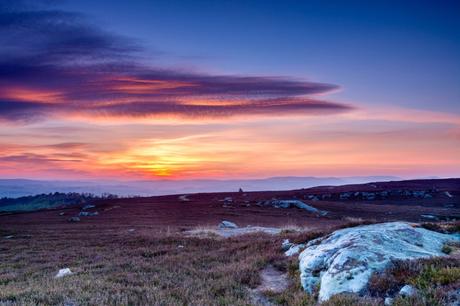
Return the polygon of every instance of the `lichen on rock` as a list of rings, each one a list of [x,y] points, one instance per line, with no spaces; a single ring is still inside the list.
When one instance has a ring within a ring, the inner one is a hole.
[[[459,235],[449,235],[423,229],[404,222],[390,222],[349,228],[338,230],[327,236],[316,239],[308,243],[306,247],[299,256],[300,263],[301,283],[304,289],[310,293],[314,291],[316,287],[320,285],[319,294],[319,301],[325,301],[335,294],[344,293],[359,293],[365,290],[372,273],[384,270],[392,260],[406,260],[445,255],[441,250],[444,243],[450,240],[460,240]]]

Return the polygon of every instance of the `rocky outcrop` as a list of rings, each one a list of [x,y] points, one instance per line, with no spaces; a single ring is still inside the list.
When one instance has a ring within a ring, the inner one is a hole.
[[[326,301],[332,296],[339,293],[360,293],[366,289],[369,278],[374,272],[384,270],[392,260],[406,260],[446,255],[441,251],[443,244],[450,240],[460,240],[460,236],[443,234],[416,227],[404,222],[392,222],[388,223],[376,224],[338,230],[327,236],[309,242],[299,256],[300,263],[301,283],[304,289],[310,293],[320,284],[319,301]]]
[[[297,208],[306,210],[312,213],[314,213],[323,216],[327,214],[327,212],[318,209],[299,200],[293,199],[295,200],[274,200],[270,201],[270,205],[277,208],[284,208],[297,207]]]

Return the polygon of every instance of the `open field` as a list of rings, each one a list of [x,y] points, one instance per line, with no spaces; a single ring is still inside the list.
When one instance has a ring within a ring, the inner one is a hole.
[[[420,214],[459,216],[458,189],[447,186],[452,198],[442,196],[445,192],[438,186],[439,191],[433,199],[421,199],[415,206],[412,199],[390,199],[389,203],[366,201],[305,201],[317,208],[330,212],[325,216],[318,216],[299,208],[278,208],[260,205],[261,202],[275,198],[282,199],[303,198],[323,192],[318,189],[281,192],[254,192],[193,194],[183,197],[179,195],[143,198],[101,200],[95,203],[99,216],[81,217],[81,222],[69,223],[66,219],[79,213],[79,206],[28,213],[0,215],[0,305],[254,305],[253,291],[261,284],[260,271],[270,265],[288,276],[288,289],[280,293],[265,292],[264,296],[271,305],[314,305],[314,299],[304,293],[299,284],[297,259],[285,257],[280,245],[285,238],[297,243],[302,243],[338,228],[362,223],[395,220],[420,221]],[[254,234],[224,239],[216,236],[192,237],[185,235],[186,231],[198,228],[213,228],[223,220],[229,220],[243,227],[249,225],[288,228],[299,228],[304,231],[283,230],[280,235]],[[350,305],[380,305],[383,301],[378,282],[374,282],[374,295],[368,298],[336,297],[326,305],[343,305],[346,301]],[[53,278],[58,270],[69,267],[75,275],[57,279]],[[458,260],[453,258],[446,267],[458,273]],[[448,286],[455,287],[459,277],[454,275]],[[340,192],[346,192],[356,187],[339,187]],[[419,190],[420,186],[404,187]],[[443,270],[447,264],[438,264]],[[401,305],[411,305],[400,300]]]

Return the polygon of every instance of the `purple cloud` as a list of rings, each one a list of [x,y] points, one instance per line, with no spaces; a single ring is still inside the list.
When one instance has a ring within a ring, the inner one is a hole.
[[[152,68],[142,63],[139,56],[143,49],[134,40],[103,31],[89,23],[84,16],[73,13],[47,9],[32,9],[26,5],[12,5],[12,1],[0,7],[0,44],[5,47],[0,50],[0,119],[14,121],[38,120],[57,115],[66,115],[75,113],[93,115],[145,117],[168,114],[189,117],[217,117],[237,115],[274,115],[294,113],[311,114],[322,114],[348,111],[352,107],[339,103],[323,101],[311,96],[333,90],[338,86],[283,77],[209,75]]]

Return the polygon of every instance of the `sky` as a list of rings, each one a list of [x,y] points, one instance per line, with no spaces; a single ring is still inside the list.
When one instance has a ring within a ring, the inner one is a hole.
[[[460,177],[460,7],[458,1],[120,1],[93,0],[65,1],[54,0],[22,1],[0,0],[0,166],[0,178],[67,179],[139,179],[256,178],[279,176],[343,176],[392,175],[408,178],[432,176]]]

